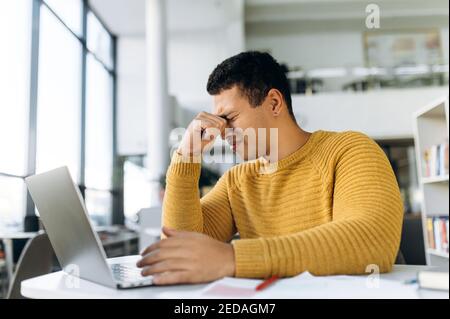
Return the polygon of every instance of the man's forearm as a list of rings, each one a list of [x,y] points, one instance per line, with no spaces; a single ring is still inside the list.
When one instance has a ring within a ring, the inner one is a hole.
[[[176,229],[189,231],[202,232],[203,228],[202,215],[198,185],[201,168],[201,164],[190,162],[178,154],[174,154],[172,160],[171,164],[167,172],[166,181],[166,188],[163,205],[163,225]]]
[[[389,223],[388,219],[375,223],[369,220],[355,219],[353,220],[344,220],[332,222],[295,234],[267,238],[247,239],[235,240],[233,244],[235,253],[236,277],[244,277],[263,278],[273,275],[277,275],[282,277],[295,275],[307,271],[317,275],[356,274],[365,274],[368,265],[376,265],[381,273],[390,271],[396,256],[398,249],[400,233],[399,227],[391,235],[385,225]]]
[[[209,193],[200,199],[199,188],[198,184],[201,170],[201,163],[186,162],[181,155],[175,154],[167,173],[167,181],[166,192],[163,205],[164,225],[173,228],[204,233],[209,236],[224,242],[229,241],[236,232],[233,220],[228,194],[227,181],[228,179],[227,174],[223,175]]]

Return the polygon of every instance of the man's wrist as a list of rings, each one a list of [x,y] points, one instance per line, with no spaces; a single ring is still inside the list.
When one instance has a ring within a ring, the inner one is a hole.
[[[227,246],[227,261],[225,266],[226,272],[226,276],[229,277],[234,277],[235,275],[235,258],[234,249],[232,244],[226,244]]]

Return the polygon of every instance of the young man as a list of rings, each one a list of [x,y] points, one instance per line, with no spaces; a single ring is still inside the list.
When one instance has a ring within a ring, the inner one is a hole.
[[[167,175],[167,184],[163,208],[164,239],[150,246],[142,253],[143,257],[138,263],[144,275],[154,275],[155,284],[197,283],[210,281],[226,276],[262,278],[273,275],[292,276],[307,271],[317,275],[348,274],[363,274],[377,267],[381,273],[390,271],[398,252],[402,223],[403,206],[396,179],[385,155],[376,143],[362,133],[317,131],[309,133],[301,129],[295,121],[288,82],[282,68],[268,53],[244,52],[228,59],[218,65],[209,78],[207,89],[214,99],[213,114],[201,112],[189,126],[178,150],[173,156]],[[198,184],[201,166],[199,159],[206,145],[212,141],[218,133],[213,133],[211,138],[205,138],[204,134],[213,128],[230,141],[233,149],[247,161],[234,167],[223,175],[212,190],[202,199],[199,195]],[[268,135],[256,134],[256,143],[246,136],[234,134],[231,139],[225,132],[227,128],[278,130],[276,170],[265,172],[260,169],[268,164],[267,156],[272,150]],[[230,241],[237,232],[241,239]]]

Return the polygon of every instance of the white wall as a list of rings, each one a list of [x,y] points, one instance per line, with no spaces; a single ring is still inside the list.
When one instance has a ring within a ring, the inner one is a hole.
[[[244,50],[244,0],[219,0],[215,1],[205,0],[170,0],[168,4],[168,19],[169,29],[168,50],[169,92],[177,97],[178,101],[207,96],[206,85],[208,77],[215,66],[228,57]]]
[[[305,129],[309,131],[321,130],[342,131],[351,130],[363,132],[375,139],[394,139],[413,138],[413,114],[418,110],[437,98],[448,95],[448,88],[441,87],[431,88],[397,89],[389,89],[357,93],[336,92],[309,96],[293,95],[293,107],[298,123]]]
[[[206,87],[208,76],[217,64],[227,57],[227,50],[226,43],[222,42],[224,34],[219,30],[207,30],[181,34],[183,33],[171,35],[168,45],[168,58],[169,90],[170,94],[174,94],[180,100],[189,99],[200,96],[207,96]]]

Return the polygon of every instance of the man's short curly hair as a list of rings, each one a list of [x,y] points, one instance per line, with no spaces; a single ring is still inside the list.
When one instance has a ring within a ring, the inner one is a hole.
[[[219,94],[223,91],[231,88],[236,85],[247,98],[250,104],[254,107],[261,105],[266,97],[270,89],[276,89],[280,91],[288,108],[289,113],[293,119],[295,119],[292,108],[292,102],[289,84],[284,69],[270,54],[256,51],[249,51],[240,53],[225,60],[215,68],[209,77],[207,85],[208,94],[215,95]]]

